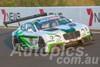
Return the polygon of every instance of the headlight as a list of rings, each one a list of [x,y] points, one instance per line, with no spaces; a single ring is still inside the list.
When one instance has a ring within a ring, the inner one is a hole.
[[[50,36],[49,39],[52,40],[53,40],[53,36]]]
[[[54,38],[54,39],[56,42],[60,42],[61,41],[61,37],[58,35],[57,34]]]
[[[85,30],[83,29],[80,31],[84,34],[85,34]]]
[[[88,30],[85,26],[85,30],[88,31]]]

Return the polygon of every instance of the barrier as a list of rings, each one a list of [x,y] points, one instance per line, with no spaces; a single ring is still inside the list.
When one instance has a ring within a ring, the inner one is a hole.
[[[3,26],[3,22],[11,20],[15,20],[22,17],[30,16],[35,14],[44,13],[42,12],[47,12],[48,16],[50,14],[54,14],[57,15],[61,14],[69,19],[71,19],[74,21],[72,22],[77,22],[85,24],[91,29],[100,29],[100,6],[90,6],[88,7],[0,7],[0,26]],[[10,26],[18,26],[18,24],[16,23],[12,24],[8,25]],[[26,23],[24,20],[23,23],[20,24]]]

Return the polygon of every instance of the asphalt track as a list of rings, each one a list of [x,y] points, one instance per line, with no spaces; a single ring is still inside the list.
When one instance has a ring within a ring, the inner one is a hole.
[[[14,31],[14,29],[2,29],[4,28],[0,29],[0,67],[100,67],[100,60],[99,58],[99,63],[97,64],[92,65],[94,64],[85,65],[87,64],[63,64],[65,63],[61,64],[57,64],[56,60],[57,58],[58,57],[54,57],[53,60],[49,60],[50,55],[49,57],[49,55],[46,57],[39,56],[37,57],[34,56],[34,52],[31,57],[26,57],[22,55],[21,57],[17,56],[19,55],[17,54],[12,57],[10,55],[12,50],[11,35],[12,31]],[[94,34],[95,44],[86,46],[83,48],[85,48],[84,52],[89,54],[89,56],[94,57],[100,57],[100,34],[98,33],[96,34]]]

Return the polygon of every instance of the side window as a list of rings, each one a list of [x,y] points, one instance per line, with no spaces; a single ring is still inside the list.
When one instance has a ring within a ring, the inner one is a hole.
[[[36,31],[34,26],[31,24],[26,24],[26,27],[25,25],[27,32],[29,29],[33,29],[31,30]]]
[[[26,30],[26,25],[25,24],[21,26],[21,30]]]

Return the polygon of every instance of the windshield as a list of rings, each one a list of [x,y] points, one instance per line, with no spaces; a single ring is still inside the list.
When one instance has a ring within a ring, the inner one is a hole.
[[[57,26],[62,25],[69,23],[71,23],[71,21],[70,21],[66,18],[62,17],[64,18],[58,17],[51,17],[53,18],[49,18],[42,20],[41,20],[35,23],[36,26],[38,30],[49,28]]]

